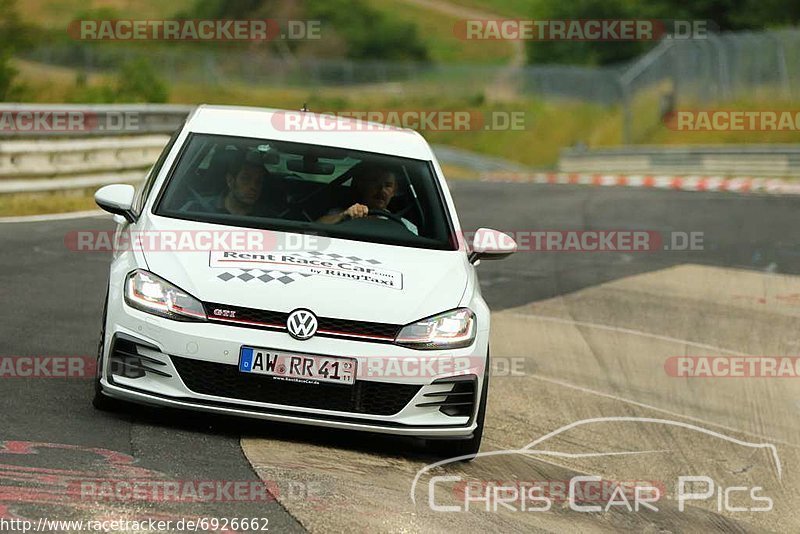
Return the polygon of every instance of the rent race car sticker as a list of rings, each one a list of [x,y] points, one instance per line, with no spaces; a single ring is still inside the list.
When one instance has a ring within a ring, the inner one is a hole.
[[[211,268],[226,269],[216,277],[226,282],[235,279],[243,281],[258,280],[265,283],[276,282],[287,284],[311,276],[323,276],[364,283],[395,289],[403,289],[402,273],[378,267],[381,262],[377,260],[317,252],[284,254],[280,253],[260,253],[225,251],[210,251],[209,264]]]

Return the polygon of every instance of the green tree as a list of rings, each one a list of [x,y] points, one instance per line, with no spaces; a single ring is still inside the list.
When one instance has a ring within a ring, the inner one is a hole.
[[[574,0],[567,2],[560,0],[538,0],[530,17],[539,20],[556,19],[643,19],[707,21],[709,29],[719,31],[751,30],[799,24],[800,20],[800,3],[796,0],[694,0],[687,2],[680,0]],[[632,59],[653,46],[652,42],[551,41],[547,42],[529,41],[527,45],[528,62],[539,64],[545,63],[603,65]]]
[[[18,72],[10,63],[10,55],[7,53],[3,53],[0,57],[0,101],[7,101],[12,100],[17,88],[14,82],[16,76]]]
[[[649,0],[650,10],[658,17],[671,19],[692,20],[706,20],[721,31],[734,30],[755,30],[770,27],[796,25],[800,20],[800,4],[795,0],[695,0],[685,3],[674,0]]]
[[[334,31],[345,41],[347,57],[356,59],[418,60],[425,61],[429,59],[429,53],[414,24],[395,20],[374,9],[361,0],[240,0],[235,2],[222,0],[197,0],[191,10],[177,14],[178,18],[274,18],[279,21],[290,12],[291,17],[322,21],[321,30],[324,39],[326,32]],[[296,49],[298,42],[288,41],[281,43]]]
[[[348,47],[347,56],[356,59],[414,60],[425,61],[429,59],[428,51],[420,37],[416,26],[411,23],[394,20],[375,10],[360,0],[306,0],[307,16],[312,19],[322,20],[324,32],[325,24],[329,25],[345,38]]]
[[[529,41],[526,46],[528,61],[535,64],[570,64],[603,65],[631,59],[645,51],[648,44],[634,41]],[[567,2],[560,0],[543,0],[537,4],[537,11],[532,18],[540,20],[619,19],[633,19],[648,17],[642,14],[642,3],[633,4],[630,0],[574,0]]]
[[[168,100],[168,90],[164,81],[159,78],[149,61],[145,57],[140,58],[126,62],[121,67],[117,76],[115,100],[119,102],[129,102],[162,103]]]
[[[29,45],[31,41],[30,30],[22,22],[16,9],[15,0],[0,0],[0,101],[10,101],[20,94],[21,86],[14,82],[18,72],[11,64],[11,57],[14,52]]]

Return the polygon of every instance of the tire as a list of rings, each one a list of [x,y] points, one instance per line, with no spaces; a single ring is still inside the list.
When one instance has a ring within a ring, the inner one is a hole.
[[[120,408],[121,402],[111,398],[103,394],[101,382],[103,358],[105,335],[105,328],[107,316],[108,290],[107,291],[104,304],[100,334],[100,338],[98,346],[96,369],[96,375],[94,381],[94,396],[92,402],[94,408],[101,411],[115,411]]]
[[[476,427],[471,438],[463,439],[427,440],[428,450],[437,456],[449,458],[464,456],[460,461],[465,462],[469,462],[473,460],[479,451],[482,439],[488,394],[489,381],[488,376],[489,373],[488,358],[487,354],[487,368],[485,372],[479,408],[476,419]]]

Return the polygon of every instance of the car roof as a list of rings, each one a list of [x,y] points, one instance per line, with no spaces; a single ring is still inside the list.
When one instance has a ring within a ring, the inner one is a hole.
[[[413,130],[389,127],[375,123],[347,117],[334,117],[330,115],[307,112],[238,106],[200,105],[187,120],[186,128],[189,132],[280,140],[364,151],[423,160],[433,160],[432,150],[422,136]],[[292,128],[291,124],[297,124],[301,118],[307,127]],[[286,118],[293,114],[293,119]]]

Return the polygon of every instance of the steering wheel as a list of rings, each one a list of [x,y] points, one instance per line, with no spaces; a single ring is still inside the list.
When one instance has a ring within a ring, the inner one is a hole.
[[[406,228],[405,224],[400,216],[387,210],[383,209],[369,209],[367,217],[374,216],[380,216],[393,221],[402,225]]]

